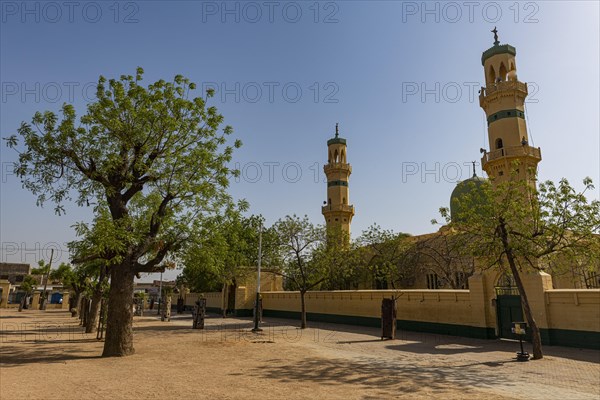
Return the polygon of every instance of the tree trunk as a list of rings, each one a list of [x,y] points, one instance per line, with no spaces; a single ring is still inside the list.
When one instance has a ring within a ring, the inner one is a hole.
[[[226,283],[223,284],[222,297],[222,317],[226,319],[227,312],[228,302],[229,294],[228,296],[229,290],[229,285]]]
[[[516,261],[508,240],[508,235],[505,224],[502,221],[500,226],[502,238],[501,237],[511,271],[515,279],[516,284],[519,291],[523,309],[532,334],[533,359],[542,359],[543,356],[540,331],[534,318],[529,303],[516,263]]]
[[[98,324],[98,319],[100,308],[100,303],[102,299],[102,293],[99,287],[97,287],[94,292],[92,296],[89,314],[86,323],[86,327],[85,332],[90,333],[95,332]],[[97,285],[100,286],[100,283]]]
[[[102,357],[125,356],[130,355],[134,353],[133,340],[133,330],[132,326],[133,318],[133,313],[134,275],[127,264],[116,265],[111,268],[111,280],[109,296],[105,343]]]
[[[75,297],[73,300],[73,307],[69,310],[75,310],[73,311],[72,312],[72,317],[77,317],[80,309],[81,302],[82,296],[81,292],[77,292],[75,293]]]
[[[80,321],[80,325],[85,327],[86,326],[86,322],[89,315],[89,300],[86,296],[83,301],[82,303],[82,307],[80,315],[81,316]]]
[[[301,303],[301,329],[306,329],[307,327],[306,311],[305,298],[306,291],[300,291]]]
[[[140,316],[143,316],[145,302],[145,298],[140,298],[139,306],[140,308]]]

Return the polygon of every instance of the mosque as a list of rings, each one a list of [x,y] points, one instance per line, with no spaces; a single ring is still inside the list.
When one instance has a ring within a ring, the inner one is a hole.
[[[480,89],[479,103],[486,115],[489,149],[479,149],[482,155],[481,164],[493,185],[513,178],[535,185],[537,167],[542,158],[540,148],[531,146],[527,129],[525,114],[525,100],[528,94],[527,84],[517,78],[516,48],[509,44],[499,44],[498,31],[494,27],[494,45],[483,52],[481,59],[486,85]],[[347,159],[347,140],[339,136],[337,123],[335,136],[327,141],[328,151],[328,163],[323,167],[327,180],[327,200],[321,209],[327,228],[340,227],[349,234],[355,210],[349,199],[349,179],[352,169]],[[403,288],[421,288],[436,289],[441,288],[464,289],[468,288],[468,279],[474,272],[474,260],[463,260],[458,268],[452,268],[452,276],[439,270],[434,263],[427,263],[419,270],[426,271],[403,283]],[[457,184],[451,195],[450,202],[451,217],[455,220],[459,210],[460,198],[481,185],[489,179],[477,176],[474,169],[472,177]],[[600,287],[597,274],[592,277],[582,276],[565,280],[554,276],[555,287],[570,288]],[[424,243],[435,239],[439,232],[414,237],[415,243]],[[373,284],[366,284],[364,288],[375,288]],[[518,163],[518,169],[513,171],[515,163]]]

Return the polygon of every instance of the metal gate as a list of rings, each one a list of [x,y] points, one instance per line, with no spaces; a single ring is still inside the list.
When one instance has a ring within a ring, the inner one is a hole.
[[[504,338],[515,339],[516,337],[511,330],[511,323],[514,322],[524,321],[520,295],[516,288],[506,288],[496,287],[496,300],[497,316],[499,337]]]

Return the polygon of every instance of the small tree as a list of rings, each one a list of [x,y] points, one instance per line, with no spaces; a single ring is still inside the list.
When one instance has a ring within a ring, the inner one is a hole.
[[[25,302],[27,301],[26,298],[31,295],[37,286],[38,282],[37,281],[33,276],[29,275],[25,275],[20,285],[20,289],[25,293],[21,302],[19,306],[19,312],[20,310],[21,312],[24,307]]]
[[[414,278],[416,264],[408,259],[409,234],[401,233],[396,233],[390,230],[383,230],[380,225],[374,224],[361,234],[358,241],[361,247],[362,259],[366,269],[370,272],[376,289],[387,289],[389,284],[392,289],[396,289],[403,281]]]
[[[259,233],[262,229],[263,266],[271,266],[278,261],[274,251],[274,238],[273,229],[264,229],[264,218],[260,216],[243,217],[239,211],[248,207],[243,203],[238,205],[238,210],[229,210],[225,215],[214,217],[202,223],[204,233],[193,238],[186,244],[186,250],[183,260],[185,266],[180,277],[196,292],[206,292],[222,290],[225,297],[232,284],[255,272],[257,263],[259,240]],[[227,305],[223,306],[224,317]]]
[[[325,263],[316,262],[312,257],[315,250],[326,243],[325,232],[323,226],[315,226],[309,221],[307,216],[300,218],[295,215],[281,219],[275,223],[274,229],[278,238],[280,252],[283,260],[283,264],[279,272],[295,290],[299,290],[301,301],[301,330],[307,327],[305,295],[308,291],[318,286],[328,278],[329,272],[325,267]]]
[[[486,265],[501,268],[507,264],[514,278],[521,297],[522,306],[532,334],[533,359],[543,358],[540,332],[532,312],[521,274],[528,271],[537,271],[544,270],[548,259],[559,257],[566,262],[573,260],[573,256],[579,254],[593,255],[597,259],[600,255],[600,201],[596,200],[589,202],[585,196],[586,191],[593,189],[592,180],[586,177],[583,192],[577,193],[565,178],[556,185],[550,181],[540,184],[538,189],[526,182],[515,179],[493,185],[489,184],[482,185],[480,189],[469,192],[460,201],[472,207],[460,207],[461,211],[456,220],[451,222],[448,208],[441,208],[441,215],[459,231],[469,234],[474,241],[474,245],[470,247],[473,255],[484,261]]]
[[[343,290],[358,289],[363,270],[361,260],[361,254],[360,250],[357,246],[357,242],[351,240],[348,233],[342,227],[334,226],[326,229],[326,241],[315,248],[313,255],[313,262],[320,264],[319,270],[326,271],[328,274],[327,279],[319,285],[319,290]]]
[[[474,257],[465,250],[470,247],[472,240],[471,236],[464,233],[457,232],[451,229],[441,229],[441,230],[422,239],[416,240],[409,248],[407,252],[419,266],[419,270],[423,271],[425,270],[433,272],[440,277],[444,286],[454,289],[463,289],[468,287],[468,279],[474,272],[475,266],[474,261]]]

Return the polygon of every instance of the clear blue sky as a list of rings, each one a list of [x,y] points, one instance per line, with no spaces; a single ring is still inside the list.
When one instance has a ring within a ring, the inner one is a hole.
[[[313,2],[237,2],[147,1],[119,2],[117,9],[113,1],[79,2],[70,8],[62,3],[1,1],[0,78],[2,85],[0,136],[14,134],[21,121],[30,119],[36,110],[58,110],[63,102],[73,102],[81,113],[94,92],[92,85],[101,73],[108,77],[134,73],[136,66],[144,67],[148,81],[184,74],[199,84],[215,81],[219,87],[214,103],[245,144],[234,156],[244,172],[242,181],[231,183],[234,196],[250,200],[252,213],[263,214],[270,223],[288,214],[308,215],[314,223],[324,222],[319,210],[326,192],[322,167],[326,159],[326,142],[339,121],[341,135],[348,140],[348,158],[354,169],[350,182],[350,201],[357,208],[352,227],[354,237],[375,222],[389,229],[417,234],[434,230],[429,221],[438,216],[437,208],[447,205],[456,181],[470,176],[469,162],[480,158],[479,148],[487,146],[483,111],[479,107],[476,93],[483,79],[481,53],[493,44],[491,29],[497,25],[501,42],[516,46],[519,80],[530,83],[530,100],[527,104],[528,125],[534,145],[542,147],[541,180],[567,178],[580,187],[581,179],[588,175],[600,184],[599,99],[599,2],[475,2],[471,9],[463,3],[428,2],[425,10],[422,2],[363,1]],[[66,249],[65,243],[75,238],[71,224],[91,218],[88,210],[71,207],[65,217],[54,216],[51,205],[38,209],[34,198],[9,171],[16,155],[3,144],[0,204],[2,261],[34,262],[49,255],[50,247]],[[406,92],[419,87],[417,95]],[[430,90],[423,99],[419,91]],[[406,175],[417,167],[417,174]]]

